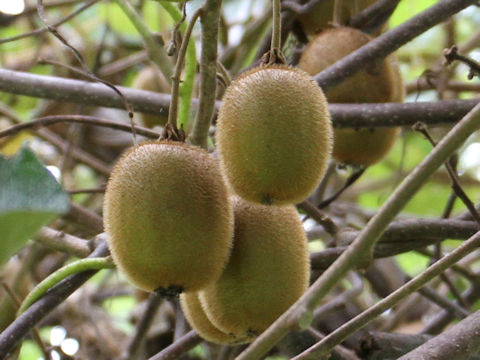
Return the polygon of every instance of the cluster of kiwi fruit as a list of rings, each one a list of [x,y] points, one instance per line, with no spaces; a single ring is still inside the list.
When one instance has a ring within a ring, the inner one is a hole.
[[[400,101],[403,93],[399,84],[399,71],[389,59],[359,73],[325,95],[308,73],[314,74],[369,41],[369,37],[357,30],[341,27],[320,34],[314,38],[302,57],[299,68],[269,62],[246,72],[233,81],[225,91],[217,121],[216,138],[218,161],[202,149],[179,141],[163,140],[143,143],[127,151],[116,164],[107,186],[104,205],[105,228],[109,236],[109,245],[114,261],[132,283],[143,290],[156,292],[165,297],[180,295],[180,302],[189,324],[205,339],[218,344],[236,344],[249,342],[266,329],[304,293],[308,286],[310,269],[306,235],[294,204],[302,201],[313,191],[323,176],[332,154],[341,162],[370,164],[376,161],[371,158],[364,160],[344,155],[336,139],[350,136],[332,128],[326,101],[357,102]],[[363,153],[367,146],[351,140],[354,153]],[[383,142],[388,132],[374,131]],[[357,94],[372,95],[372,99],[356,98]],[[387,140],[386,148],[391,147],[391,140]],[[369,91],[360,90],[364,84]]]
[[[104,218],[112,256],[118,267],[133,284],[146,291],[154,291],[164,296],[172,296],[182,293],[181,304],[192,326],[207,340],[228,344],[248,342],[262,332],[303,294],[309,282],[309,260],[306,235],[293,203],[306,197],[320,180],[330,156],[332,132],[326,100],[318,85],[303,71],[285,66],[271,65],[255,69],[235,80],[227,90],[219,116],[217,138],[219,162],[200,148],[176,141],[166,140],[143,143],[127,151],[116,164],[107,185],[104,204]],[[282,99],[283,106],[268,106],[276,91]],[[249,139],[253,149],[245,154],[240,150]],[[276,123],[278,131],[273,133],[267,129]],[[254,162],[260,162],[252,171],[248,167]],[[239,130],[234,137],[224,132]],[[234,151],[240,151],[236,160]],[[256,101],[247,101],[253,96]]]
[[[306,235],[296,209],[292,204],[307,197],[322,177],[331,154],[332,130],[326,100],[321,89],[305,71],[281,65],[267,65],[250,71],[233,82],[226,92],[218,118],[217,145],[220,162],[200,148],[176,141],[166,140],[144,143],[127,151],[116,164],[107,185],[104,204],[104,219],[112,256],[118,267],[133,284],[146,291],[154,291],[164,296],[173,296],[181,293],[181,305],[192,327],[204,338],[215,343],[230,344],[249,342],[263,331],[304,293],[308,286],[310,269]],[[280,97],[283,106],[270,106],[275,92]],[[272,133],[268,128],[276,125],[277,131]],[[253,170],[248,167],[257,162]]]

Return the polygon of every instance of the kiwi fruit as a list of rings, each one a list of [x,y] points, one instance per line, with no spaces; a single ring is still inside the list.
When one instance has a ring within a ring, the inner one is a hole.
[[[125,153],[116,164],[107,184],[104,202],[104,221],[113,260],[131,283],[146,291],[156,291],[161,295],[172,296],[184,291],[196,291],[214,281],[219,277],[227,261],[231,249],[233,225],[233,211],[228,192],[217,162],[205,150],[179,142],[165,141],[147,142],[134,147]]]
[[[368,103],[399,102],[403,101],[404,90],[400,72],[394,58],[390,56],[385,59],[374,63],[361,70],[338,85],[326,92],[326,97],[330,103]],[[338,162],[353,165],[366,166],[371,165],[382,159],[391,149],[401,129],[384,127],[372,129],[366,128],[359,129],[341,128],[334,128],[334,145],[332,157]],[[310,74],[316,74],[323,70],[350,53],[369,42],[372,38],[368,35],[356,29],[345,27],[333,28],[320,33],[308,44],[300,59],[299,66]]]
[[[135,78],[132,84],[133,88],[150,91],[164,93],[170,93],[170,87],[162,73],[152,66],[147,66],[142,69]],[[150,128],[152,128],[157,125],[164,126],[168,120],[168,113],[148,114],[139,113],[138,116],[141,121],[143,126]]]
[[[334,0],[324,0],[320,1],[317,1],[313,7],[307,12],[298,16],[298,19],[304,32],[307,34],[311,35],[326,29],[333,24],[335,25],[345,25],[348,21],[351,18],[377,1],[378,0],[358,0],[342,1],[338,20],[334,18]],[[339,24],[334,24],[335,19],[338,23]]]
[[[213,325],[225,333],[233,335],[241,339],[246,338],[250,341],[265,330],[305,292],[308,286],[310,273],[309,258],[306,235],[294,205],[280,206],[268,206],[246,202],[235,196],[234,201],[234,232],[233,249],[228,263],[219,280],[209,285],[198,293],[201,303],[206,315]]]
[[[184,293],[180,295],[180,304],[190,326],[204,339],[210,342],[218,344],[239,344],[245,342],[249,342],[245,338],[241,339],[232,334],[224,333],[213,325],[206,315],[201,305],[197,292],[190,292],[188,293]]]
[[[314,80],[304,71],[283,65],[259,66],[243,74],[228,87],[223,98],[217,121],[216,142],[220,163],[231,186],[238,195],[247,200],[258,203],[279,205],[299,202],[305,199],[314,189],[323,176],[330,158],[332,143],[332,126],[325,96]]]

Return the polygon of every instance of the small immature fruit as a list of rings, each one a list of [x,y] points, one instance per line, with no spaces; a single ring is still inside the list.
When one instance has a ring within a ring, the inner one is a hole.
[[[205,340],[218,344],[238,344],[246,342],[246,338],[241,339],[232,334],[225,333],[214,326],[205,314],[198,297],[198,293],[194,292],[190,292],[188,293],[184,293],[180,295],[180,303],[184,313],[191,327]]]
[[[306,198],[314,189],[324,174],[331,153],[332,137],[332,128],[326,101],[322,91],[309,75],[298,69],[280,65],[258,67],[246,73],[231,83],[224,96],[218,117],[216,139],[220,161],[229,182],[235,192],[246,200],[266,204],[285,204],[299,202]]]
[[[291,205],[279,207],[253,204],[235,197],[234,202],[235,225],[233,250],[228,263],[220,279],[199,292],[199,297],[204,310],[213,325],[225,333],[241,338],[247,337],[250,341],[266,329],[307,290],[309,279],[309,256],[306,236],[295,207]]]
[[[166,93],[170,93],[170,87],[168,83],[161,72],[152,67],[144,67],[139,73],[136,77],[133,82],[132,87],[138,89],[156,92]],[[142,122],[145,127],[151,128],[157,125],[165,125],[168,120],[168,113],[160,114],[149,114],[137,113]]]
[[[403,101],[403,84],[398,66],[391,56],[383,60],[375,63],[360,71],[326,92],[327,100],[332,103],[366,103],[399,102]],[[334,131],[334,140],[333,157],[336,161],[347,164],[369,166],[381,160],[390,150],[394,144],[400,130],[399,128],[350,129],[337,127]],[[299,62],[299,67],[313,75],[318,73],[350,53],[369,42],[372,38],[358,30],[346,27],[339,27],[334,29],[327,30],[317,35],[307,46]]]
[[[107,185],[104,204],[104,218],[106,231],[109,236],[109,246],[115,263],[131,282],[138,287],[147,291],[157,290],[161,293],[177,293],[182,290],[195,291],[216,280],[220,275],[225,265],[230,252],[233,227],[233,214],[231,202],[217,162],[202,149],[178,142],[162,141],[144,143],[129,150],[117,163]]]

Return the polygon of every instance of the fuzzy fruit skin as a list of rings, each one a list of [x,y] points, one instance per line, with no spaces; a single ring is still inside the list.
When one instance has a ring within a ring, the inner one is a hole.
[[[279,205],[300,202],[312,192],[324,174],[331,153],[332,143],[332,128],[326,100],[322,91],[310,76],[301,70],[285,66],[277,65],[255,68],[233,81],[227,89],[222,101],[217,121],[216,142],[221,165],[233,190],[244,199],[258,203]]]
[[[184,293],[180,295],[180,304],[190,326],[204,339],[210,342],[218,344],[239,344],[250,341],[245,341],[246,339],[241,339],[231,334],[224,333],[213,325],[206,315],[201,305],[197,292],[190,292],[188,293]]]
[[[310,274],[310,266],[306,235],[295,207],[291,205],[279,207],[252,204],[235,197],[234,202],[235,225],[233,250],[229,261],[220,279],[198,293],[204,311],[214,326],[226,333],[235,335],[240,338],[247,337],[250,341],[265,330],[305,292],[308,286]]]
[[[116,164],[108,182],[104,202],[104,219],[106,232],[109,236],[109,246],[115,263],[132,283],[143,290],[151,291],[175,286],[187,291],[195,291],[216,280],[220,275],[227,261],[231,248],[233,225],[233,211],[231,202],[217,162],[202,149],[178,142],[163,141],[144,143],[129,150]]]
[[[383,61],[377,62],[363,70],[348,78],[337,86],[327,91],[326,95],[329,102],[334,103],[368,103],[399,102],[403,101],[404,89],[400,72],[394,58],[390,56]],[[332,156],[337,162],[354,165],[369,166],[379,161],[391,150],[400,131],[399,128],[352,129],[346,128],[334,128],[334,146]],[[299,62],[299,67],[311,74],[317,74],[334,63],[370,41],[372,37],[356,29],[345,27],[339,27],[334,29],[327,30],[317,35],[307,46]]]
[[[144,67],[139,73],[134,80],[132,84],[133,88],[150,91],[164,93],[170,93],[170,87],[168,83],[162,74],[157,70],[152,67]],[[149,114],[139,113],[135,115],[137,115],[140,119],[145,127],[152,128],[157,125],[161,125],[162,126],[166,124],[168,120],[168,113],[160,114]]]
[[[343,128],[334,130],[335,137],[334,154],[334,158],[339,162],[344,164],[369,166],[374,164],[381,160],[391,149],[400,131],[400,128],[366,128],[358,129]]]
[[[306,13],[299,16],[298,18],[305,33],[310,35],[316,33],[325,29],[334,22],[334,0],[322,0],[324,1],[319,1]],[[355,0],[357,6],[357,10],[352,2],[353,1],[343,1],[338,20],[340,25],[346,24],[348,20],[377,1],[378,0]]]

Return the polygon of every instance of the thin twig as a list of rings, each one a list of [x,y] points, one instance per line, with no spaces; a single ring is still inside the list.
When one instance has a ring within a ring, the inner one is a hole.
[[[132,132],[133,138],[136,143],[136,135],[135,126],[133,120],[134,113],[133,109],[121,91],[114,85],[109,82],[99,78],[88,69],[85,63],[82,64],[83,71],[67,64],[63,64],[53,60],[41,59],[39,63],[51,64],[64,67],[75,73],[87,78],[93,81],[97,81],[105,85],[113,90],[120,98],[124,107],[127,111],[128,116],[130,120],[130,125]],[[78,59],[83,60],[79,54]],[[79,53],[75,48],[74,53]],[[67,46],[74,49],[71,45]]]
[[[203,13],[203,9],[199,8],[193,15],[186,29],[178,55],[174,73],[172,76],[171,101],[168,116],[168,123],[173,129],[177,129],[177,123],[178,103],[179,91],[181,79],[180,79],[184,64],[188,46],[193,28],[197,20]]]
[[[128,344],[124,353],[121,358],[126,360],[135,358],[135,355],[138,351],[154,319],[156,313],[163,299],[157,294],[154,292],[151,293],[147,302],[147,306],[140,320],[137,325],[135,333]]]
[[[321,355],[329,352],[335,345],[339,343],[349,335],[360,329],[386,310],[392,307],[404,298],[420,288],[432,279],[475,249],[480,245],[480,232],[477,233],[449,254],[428,268],[421,274],[417,276],[395,291],[369,308],[328,335],[315,345],[291,360],[303,360],[318,359]]]
[[[72,147],[72,156],[77,160],[89,166],[93,169],[99,172],[100,174],[109,175],[111,171],[110,167],[102,161],[81,149],[76,147]],[[35,132],[39,137],[43,139],[62,151],[64,152],[68,149],[68,144],[61,137],[47,129],[39,129]],[[12,110],[5,106],[0,103],[0,114],[11,120],[14,124],[19,124],[24,123]]]
[[[344,185],[334,194],[328,198],[324,200],[323,199],[317,207],[318,209],[322,209],[326,207],[336,200],[340,195],[359,179],[362,175],[365,172],[366,168],[361,168],[353,173],[353,174],[349,176]]]
[[[78,8],[78,9],[66,17],[59,21],[54,23],[52,26],[57,27],[65,23],[81,13],[101,0],[91,0],[91,1]],[[5,43],[14,41],[32,36],[37,35],[48,32],[48,28],[41,28],[43,29],[38,29],[30,32],[14,36],[8,38],[0,39],[0,45]]]
[[[465,64],[469,67],[469,71],[468,78],[470,81],[475,76],[480,77],[480,64],[474,60],[468,57],[458,54],[458,47],[455,45],[450,48],[445,50],[444,55],[446,62],[448,65],[457,60]]]
[[[458,177],[451,164],[448,160],[445,164],[448,174],[452,182],[452,188],[455,193],[461,200],[467,208],[475,221],[480,225],[480,215],[473,203],[459,184]],[[434,147],[437,145],[429,133],[427,127],[422,123],[417,123],[414,127],[414,129],[422,133],[433,146]]]
[[[0,138],[8,136],[12,136],[24,130],[33,129],[38,129],[39,127],[50,126],[59,123],[78,123],[109,128],[131,133],[131,126],[125,123],[116,122],[97,117],[84,115],[53,115],[34,119],[31,121],[17,124],[0,131]],[[159,133],[150,129],[135,125],[135,129],[138,134],[150,138],[155,139],[159,137]]]
[[[339,229],[333,220],[326,214],[321,211],[313,204],[309,200],[304,200],[303,202],[297,205],[298,208],[306,212],[309,216],[315,220],[330,234],[335,237]]]
[[[187,129],[189,123],[191,111],[191,107],[195,77],[197,69],[196,48],[195,41],[189,41],[187,48],[185,69],[183,82],[180,85],[179,94],[180,98],[179,103],[179,113],[177,123],[179,128]],[[162,2],[161,4],[164,8],[167,11],[174,21],[178,21],[179,23],[185,13],[182,14],[174,5],[168,2]],[[185,33],[187,29],[187,25],[182,21],[180,28],[183,33]]]
[[[149,358],[148,360],[171,360],[178,359],[180,355],[191,349],[203,341],[196,332],[192,330],[182,337],[177,341],[163,350],[157,354]]]

